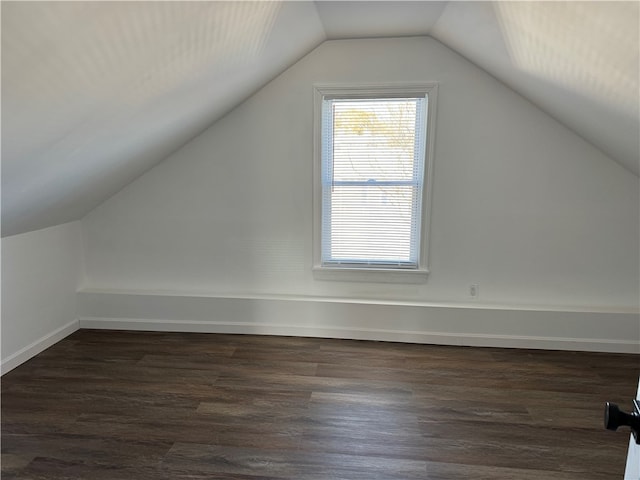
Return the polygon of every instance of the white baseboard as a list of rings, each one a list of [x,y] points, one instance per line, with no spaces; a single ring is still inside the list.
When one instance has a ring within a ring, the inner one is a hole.
[[[51,346],[78,330],[79,326],[78,320],[74,320],[42,337],[4,359],[0,362],[0,375],[3,375],[20,365]]]
[[[88,291],[78,293],[78,318],[33,342],[0,362],[0,374],[4,374],[81,328],[104,329],[297,336],[451,345],[611,352],[620,353],[640,353],[640,316],[634,311],[597,311],[543,308],[521,308],[425,304],[413,302],[393,302],[302,297],[200,296]]]
[[[640,353],[638,342],[622,340],[596,340],[577,338],[541,337],[504,335],[456,334],[443,332],[409,331],[339,327],[314,327],[287,325],[248,323],[229,323],[194,321],[176,321],[151,319],[99,318],[84,317],[79,319],[80,328],[93,329],[208,333],[270,335],[382,341],[443,345],[562,350],[611,352],[622,353]]]
[[[424,304],[405,302],[391,302],[300,297],[222,297],[86,291],[78,294],[80,328],[276,335],[337,338],[417,343],[517,348],[594,351],[625,353],[640,353],[640,325],[638,312],[629,311],[583,311],[547,308],[543,309]]]

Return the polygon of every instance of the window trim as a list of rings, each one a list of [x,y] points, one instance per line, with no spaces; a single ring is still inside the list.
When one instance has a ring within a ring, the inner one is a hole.
[[[429,273],[429,250],[433,168],[433,162],[435,147],[435,136],[438,84],[434,82],[419,82],[414,83],[350,84],[314,84],[313,139],[313,263],[312,270],[315,278],[319,280],[332,280],[397,283],[425,283]],[[322,213],[322,137],[322,105],[324,99],[347,98],[404,97],[419,95],[428,97],[426,141],[425,146],[424,173],[422,204],[422,215],[420,229],[419,261],[417,269],[396,268],[390,267],[376,268],[366,267],[360,268],[356,266],[322,265],[321,257]]]

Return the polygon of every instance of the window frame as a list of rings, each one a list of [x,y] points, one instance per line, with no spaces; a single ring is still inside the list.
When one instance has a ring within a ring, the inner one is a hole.
[[[397,283],[425,283],[429,273],[429,232],[430,228],[435,129],[436,125],[437,97],[438,84],[434,82],[415,83],[353,84],[315,84],[313,90],[314,95],[313,130],[313,262],[312,270],[314,277],[319,280],[332,280]],[[391,265],[378,267],[364,266],[322,265],[322,116],[323,100],[328,99],[367,99],[400,97],[427,97],[426,134],[425,142],[424,173],[421,212],[419,255],[417,268],[395,268]]]

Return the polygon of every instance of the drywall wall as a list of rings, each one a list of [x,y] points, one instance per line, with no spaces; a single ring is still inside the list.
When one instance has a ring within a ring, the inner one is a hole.
[[[639,179],[482,70],[429,37],[327,41],[180,150],[93,211],[82,221],[87,249],[87,289],[147,292],[223,297],[285,295],[302,297],[427,302],[551,309],[572,307],[579,311],[602,310],[627,313],[626,322],[637,322],[638,294]],[[312,276],[312,140],[314,83],[368,83],[434,81],[439,84],[433,180],[429,278],[425,285],[323,281]],[[469,284],[478,284],[480,295],[474,300],[469,297]],[[428,330],[428,321],[410,326]],[[546,333],[559,336],[564,326]]]
[[[2,373],[6,372],[63,338],[77,329],[76,302],[76,291],[82,277],[82,241],[80,222],[76,221],[32,232],[1,238],[2,266],[2,298],[1,341]]]
[[[322,45],[200,136],[88,215],[83,222],[87,245],[87,285],[91,287],[216,292],[242,292],[397,298],[442,301],[468,301],[468,284],[480,284],[479,301],[492,303],[632,307],[638,303],[638,179],[509,89],[432,38],[331,41]],[[312,90],[314,82],[382,82],[438,81],[439,92],[435,146],[430,278],[425,285],[414,286],[316,281],[311,274]]]

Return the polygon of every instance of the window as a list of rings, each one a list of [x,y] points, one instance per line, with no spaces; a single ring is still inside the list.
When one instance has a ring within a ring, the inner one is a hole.
[[[433,127],[436,90],[436,84],[362,87],[316,86],[315,92],[314,229],[314,270],[322,278],[394,281],[423,281],[427,274],[427,247]]]

